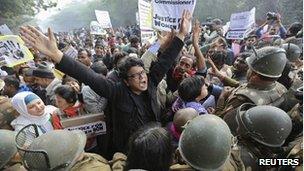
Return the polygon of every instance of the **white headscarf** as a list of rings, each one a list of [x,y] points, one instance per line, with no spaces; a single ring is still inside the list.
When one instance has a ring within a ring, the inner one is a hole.
[[[44,110],[44,114],[40,116],[35,116],[28,113],[27,106],[24,100],[26,96],[32,94],[36,95],[35,94],[31,92],[25,91],[26,92],[21,92],[16,94],[12,99],[11,102],[12,102],[12,106],[17,110],[20,115],[19,117],[14,120],[11,124],[13,126],[18,124],[25,125],[32,124],[41,125],[41,126],[46,124],[49,120],[51,115],[49,114],[52,113],[47,110],[47,105],[46,108]],[[41,100],[40,97],[39,99]]]

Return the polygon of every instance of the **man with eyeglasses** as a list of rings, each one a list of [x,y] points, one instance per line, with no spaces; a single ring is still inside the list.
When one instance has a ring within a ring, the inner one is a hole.
[[[48,31],[49,33],[47,37],[33,27],[21,27],[21,34],[22,39],[43,53],[51,57],[55,62],[58,69],[84,83],[88,85],[98,94],[108,99],[110,112],[106,117],[107,127],[107,134],[110,135],[112,142],[108,142],[112,147],[108,148],[114,152],[125,152],[129,137],[133,133],[141,127],[149,122],[159,122],[161,117],[159,106],[157,102],[156,92],[157,86],[169,69],[173,64],[184,44],[184,39],[189,30],[191,21],[191,13],[188,11],[184,11],[181,20],[180,30],[179,31],[168,48],[162,53],[159,59],[150,69],[149,76],[144,71],[144,65],[141,59],[132,57],[126,59],[120,67],[119,71],[122,81],[114,83],[99,75],[73,59],[63,55],[61,51],[58,50],[54,36],[50,28]]]

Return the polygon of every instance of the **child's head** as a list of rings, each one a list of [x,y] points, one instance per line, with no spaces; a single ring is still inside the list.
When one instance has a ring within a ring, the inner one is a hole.
[[[175,127],[176,130],[180,133],[181,133],[183,129],[182,128],[186,123],[199,115],[199,114],[195,109],[191,108],[183,108],[185,109],[181,109],[176,112],[174,116],[173,123]]]
[[[204,98],[208,95],[208,90],[204,80],[203,77],[199,77],[195,76],[193,77],[189,77],[184,79],[180,84],[178,88],[178,93],[180,98],[185,102],[199,101]]]
[[[19,92],[21,93],[17,93],[12,99],[12,104],[15,109],[21,114],[19,115],[28,116],[41,116],[45,113],[44,111],[45,107],[44,103],[39,96],[31,92]]]
[[[77,94],[75,90],[71,87],[67,85],[60,85],[62,86],[58,86],[55,90],[56,99],[56,103],[57,107],[63,110],[74,105],[77,101]]]

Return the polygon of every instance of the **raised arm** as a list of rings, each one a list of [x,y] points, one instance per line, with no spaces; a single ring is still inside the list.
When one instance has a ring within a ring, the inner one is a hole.
[[[199,38],[201,31],[201,27],[199,21],[196,19],[193,29],[193,46],[195,51],[194,55],[196,56],[197,60],[197,69],[200,70],[204,70],[206,67],[205,58],[201,51],[200,52],[199,42]]]
[[[54,35],[50,28],[48,28],[48,36],[46,36],[33,27],[29,26],[25,27],[21,27],[20,34],[21,32],[21,37],[24,41],[38,50],[42,53],[50,57],[56,63],[56,68],[60,70],[66,74],[90,86],[95,92],[101,96],[109,99],[113,97],[114,89],[114,84],[109,81],[104,77],[96,73],[81,63],[67,56],[64,56],[62,52],[58,49]]]
[[[152,82],[156,85],[159,83],[171,67],[176,59],[184,44],[183,42],[186,35],[189,31],[191,20],[191,13],[188,11],[184,11],[182,17],[181,22],[180,29],[176,36],[174,37],[172,42],[169,46],[161,55],[158,60],[150,69],[150,77]]]

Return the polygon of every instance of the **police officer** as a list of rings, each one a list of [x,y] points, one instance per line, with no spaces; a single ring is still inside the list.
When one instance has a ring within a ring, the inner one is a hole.
[[[26,163],[25,166],[28,170],[59,170],[84,171],[111,170],[107,160],[100,156],[96,154],[84,153],[84,149],[86,142],[86,136],[83,131],[77,130],[70,131],[66,130],[57,130],[49,132],[38,137],[37,125],[28,125],[18,132],[16,138],[16,142],[18,150],[23,152],[22,153],[23,162]],[[35,136],[29,136],[33,135],[33,131]]]
[[[180,140],[179,146],[178,148],[182,158],[185,160],[188,165],[195,169],[200,170],[243,170],[244,168],[242,162],[238,160],[238,156],[231,152],[231,148],[233,144],[233,137],[226,123],[222,119],[217,116],[209,114],[201,115],[195,118],[186,125],[185,129],[181,135]],[[173,165],[169,170],[181,170],[191,168],[184,165]]]
[[[0,95],[0,129],[4,129],[13,130],[13,129],[10,124],[12,120],[13,120],[19,115],[18,113],[12,106],[9,98],[5,96]],[[5,84],[3,80],[1,78],[0,80],[0,92],[2,91]]]
[[[266,105],[257,106],[251,103],[245,103],[238,108],[237,115],[236,117],[238,126],[237,131],[238,143],[238,147],[241,152],[241,158],[247,170],[249,167],[253,170],[262,170],[271,169],[264,166],[259,166],[259,159],[274,158],[279,158],[278,156],[284,151],[281,147],[290,133],[292,128],[292,123],[290,118],[287,113],[277,107]]]
[[[0,135],[1,139],[0,144],[0,170],[17,170],[15,171],[25,170],[21,163],[21,161],[18,154],[17,149],[14,142],[15,142],[15,132],[8,130],[0,129]]]
[[[248,83],[241,85],[235,89],[225,88],[220,97],[215,111],[214,113],[219,116],[223,117],[229,126],[232,133],[235,134],[237,125],[235,118],[236,113],[235,109],[244,103],[248,102],[253,103],[257,105],[266,105],[279,106],[285,101],[283,94],[287,91],[285,87],[281,84],[276,81],[281,75],[286,63],[287,59],[286,60],[285,50],[277,47],[265,47],[258,50],[246,59],[249,69],[247,73],[247,79]]]

